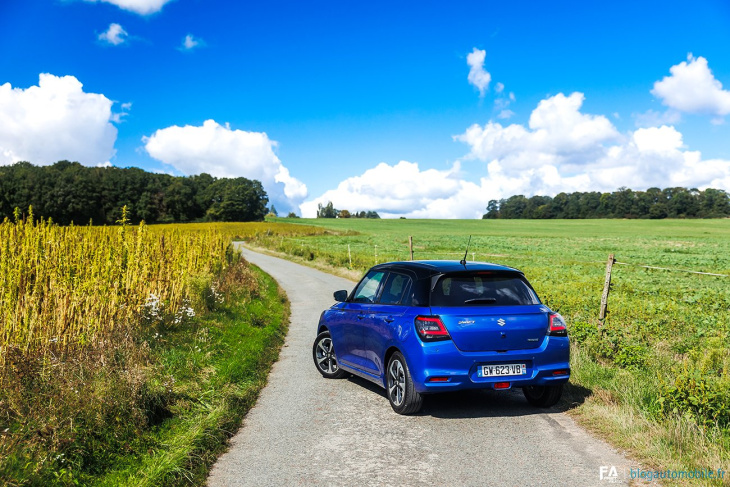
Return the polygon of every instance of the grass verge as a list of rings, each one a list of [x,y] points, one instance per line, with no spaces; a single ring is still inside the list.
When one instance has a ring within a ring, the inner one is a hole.
[[[278,354],[286,333],[290,305],[272,278],[242,260],[213,283],[200,283],[201,299],[208,311],[174,322],[156,317],[143,327],[143,336],[123,333],[110,343],[86,351],[84,356],[66,357],[54,364],[28,360],[16,364],[25,374],[13,391],[3,391],[0,397],[0,485],[18,486],[25,485],[203,485],[209,469],[256,399]]]
[[[563,405],[571,416],[582,426],[642,463],[642,468],[657,472],[707,470],[725,470],[725,479],[701,479],[683,480],[661,479],[661,485],[730,486],[729,474],[730,470],[730,435],[727,430],[720,427],[699,425],[691,416],[680,414],[665,416],[657,414],[654,394],[661,385],[659,379],[651,373],[625,369],[600,363],[574,343],[571,352],[572,376]]]

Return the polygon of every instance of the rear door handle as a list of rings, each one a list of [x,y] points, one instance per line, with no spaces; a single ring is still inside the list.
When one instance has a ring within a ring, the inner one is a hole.
[[[359,314],[358,316],[357,314],[357,319],[360,320],[362,320],[365,316],[363,314]]]
[[[385,318],[385,321],[389,323],[391,323],[396,320],[391,316],[389,316]]]

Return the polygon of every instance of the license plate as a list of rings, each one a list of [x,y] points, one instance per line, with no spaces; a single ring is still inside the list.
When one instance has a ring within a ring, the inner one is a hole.
[[[526,375],[526,364],[505,364],[503,365],[483,365],[478,368],[478,376],[481,377],[506,376],[519,375]]]

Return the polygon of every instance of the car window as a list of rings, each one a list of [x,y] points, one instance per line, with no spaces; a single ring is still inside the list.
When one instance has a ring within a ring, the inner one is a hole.
[[[439,279],[431,294],[431,306],[447,306],[494,305],[499,306],[540,304],[539,300],[534,292],[521,277],[509,275],[461,275],[457,276],[444,276]]]
[[[363,279],[355,290],[352,302],[361,303],[374,303],[377,297],[377,293],[381,282],[386,272],[370,271]]]
[[[401,304],[408,291],[410,290],[411,283],[411,279],[407,276],[391,272],[384,286],[379,302],[381,304]]]

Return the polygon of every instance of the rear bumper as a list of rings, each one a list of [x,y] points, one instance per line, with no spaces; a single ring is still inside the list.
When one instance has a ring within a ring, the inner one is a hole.
[[[555,385],[567,382],[570,375],[569,352],[569,339],[565,337],[545,337],[539,348],[498,352],[462,352],[450,341],[423,343],[419,342],[420,346],[406,357],[416,390],[420,393],[432,393],[466,389],[495,389],[495,383],[502,383],[500,389],[540,385]],[[487,377],[478,377],[478,371],[482,365],[499,365],[502,364],[526,364],[525,375]],[[509,383],[509,387],[503,387],[505,382]],[[435,378],[439,382],[432,382]]]

